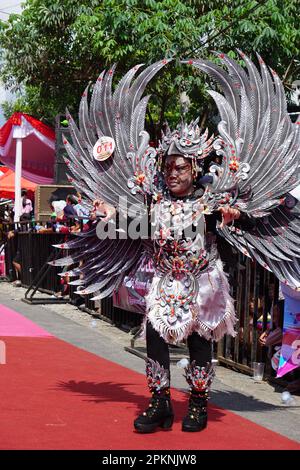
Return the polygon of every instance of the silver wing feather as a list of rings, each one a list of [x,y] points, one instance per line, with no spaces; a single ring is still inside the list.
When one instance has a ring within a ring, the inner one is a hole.
[[[141,98],[146,86],[156,73],[169,61],[164,59],[149,66],[131,83],[141,65],[134,66],[120,81],[112,94],[112,83],[115,66],[107,72],[103,71],[94,85],[91,98],[90,105],[88,105],[88,86],[83,94],[79,110],[79,129],[72,116],[67,112],[72,143],[64,136],[64,143],[69,157],[66,161],[70,175],[70,181],[88,202],[100,197],[106,202],[116,207],[120,196],[127,196],[128,204],[136,204],[144,201],[144,194],[152,191],[155,171],[155,149],[149,145],[149,135],[144,129],[145,114],[149,97]],[[99,138],[105,136],[114,139],[115,147],[114,154],[105,161],[98,161],[93,156],[93,149]]]
[[[265,268],[274,272],[280,281],[294,288],[300,289],[300,252],[299,248],[300,244],[300,208],[295,207],[291,210],[283,206],[279,206],[272,210],[269,215],[257,220],[254,228],[248,231],[239,230],[234,226],[227,226],[221,230],[222,236],[230,243],[236,247],[243,253],[255,259]]]
[[[220,137],[216,144],[219,152],[223,157],[221,168],[211,188],[212,192],[226,192],[238,187],[239,193],[234,205],[253,217],[260,217],[268,214],[271,209],[279,205],[283,196],[298,185],[298,169],[300,158],[300,127],[293,125],[288,115],[286,101],[283,86],[277,74],[266,66],[263,60],[258,56],[260,67],[260,72],[247,56],[239,52],[246,65],[246,71],[236,62],[224,54],[217,54],[221,61],[226,66],[227,70],[209,61],[198,59],[187,61],[197,68],[207,73],[216,80],[224,95],[214,91],[209,92],[216,103],[221,117],[221,121],[218,126]]]
[[[68,155],[66,162],[69,172],[69,180],[82,195],[84,203],[91,206],[92,201],[99,198],[117,208],[121,198],[127,197],[127,205],[144,203],[145,194],[153,192],[153,178],[156,172],[155,161],[156,150],[149,145],[149,135],[144,129],[145,114],[149,96],[142,98],[146,86],[156,73],[170,61],[162,60],[148,67],[131,83],[141,65],[134,67],[125,74],[112,93],[112,83],[115,67],[101,73],[93,88],[90,104],[88,104],[88,86],[83,94],[79,110],[79,128],[71,115],[67,112],[71,137],[71,143],[64,135],[64,142]],[[79,234],[76,239],[56,246],[67,251],[69,255],[49,263],[58,266],[70,266],[69,277],[80,277],[70,283],[78,286],[78,294],[84,295],[98,293],[93,299],[100,299],[111,294],[121,283],[124,277],[145,252],[145,240],[98,239],[95,225],[91,230]],[[114,153],[107,160],[99,161],[94,158],[92,150],[100,137],[111,137],[115,143]]]
[[[76,293],[83,295],[98,293],[92,300],[98,300],[112,294],[113,291],[118,289],[124,277],[138,261],[146,251],[144,242],[141,240],[112,240],[108,239],[104,240],[99,240],[95,230],[92,235],[86,232],[87,236],[56,246],[59,248],[70,250],[71,254],[63,258],[48,263],[54,266],[68,266],[70,270],[61,274],[71,277],[77,276],[79,279],[70,282],[70,284],[78,286]],[[72,268],[73,264],[78,265],[79,262],[79,267]]]

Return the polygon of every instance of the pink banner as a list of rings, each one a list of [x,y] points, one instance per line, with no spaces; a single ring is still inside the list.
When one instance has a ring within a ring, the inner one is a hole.
[[[119,289],[113,296],[113,302],[114,306],[132,312],[144,314],[146,310],[146,303],[145,298],[151,285],[152,279],[154,274],[153,261],[146,256],[144,256],[137,267],[136,266],[129,275],[125,277],[122,285]]]

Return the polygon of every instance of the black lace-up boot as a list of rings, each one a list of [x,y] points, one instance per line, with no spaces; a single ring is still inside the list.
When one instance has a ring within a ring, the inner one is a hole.
[[[192,390],[189,400],[188,413],[184,418],[182,424],[182,431],[189,432],[193,432],[200,431],[205,428],[206,428],[207,424],[207,404],[208,398],[206,393],[202,394]]]
[[[152,396],[148,408],[140,415],[137,418],[134,422],[134,426],[137,431],[143,433],[150,433],[155,431],[159,427],[166,429],[170,429],[173,423],[174,416],[170,399],[169,378],[169,371],[164,369],[165,368],[158,363],[148,358],[146,365],[146,370],[148,385]]]
[[[187,381],[190,386],[190,396],[189,400],[188,413],[184,418],[182,424],[182,431],[187,432],[196,432],[205,429],[207,425],[207,413],[208,391],[215,374],[211,365],[209,364],[205,367],[195,366],[195,361],[185,369],[186,374],[185,375]]]

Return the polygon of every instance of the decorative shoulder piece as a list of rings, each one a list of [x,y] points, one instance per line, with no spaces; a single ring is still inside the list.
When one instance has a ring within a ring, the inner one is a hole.
[[[146,361],[146,373],[148,386],[151,392],[159,392],[164,389],[168,388],[170,385],[169,375],[169,371],[167,370],[156,361],[149,358]]]
[[[207,363],[206,367],[195,366],[195,361],[194,361],[185,368],[185,377],[191,389],[192,390],[198,392],[206,392],[210,387],[212,382],[215,375],[215,372],[211,363]]]

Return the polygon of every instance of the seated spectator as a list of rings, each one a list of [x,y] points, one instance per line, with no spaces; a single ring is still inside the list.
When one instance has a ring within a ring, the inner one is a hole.
[[[32,201],[27,197],[27,191],[26,189],[22,189],[21,194],[21,211],[20,215],[21,217],[26,214],[26,216],[29,218],[26,220],[30,220],[32,215],[33,211]]]
[[[73,219],[75,222],[75,217],[78,215],[74,207],[77,203],[77,200],[74,195],[68,195],[66,199],[66,205],[63,210],[64,214],[64,220],[68,220]]]
[[[64,214],[63,210],[66,205],[66,201],[58,198],[57,196],[52,194],[48,202],[49,203],[52,214],[53,216],[55,213],[56,218],[62,220],[64,216]]]
[[[77,203],[74,207],[74,208],[76,212],[79,217],[86,217],[86,219],[83,219],[83,224],[85,224],[88,222],[89,216],[89,209],[88,209],[82,205],[82,198],[80,193],[77,193]]]

